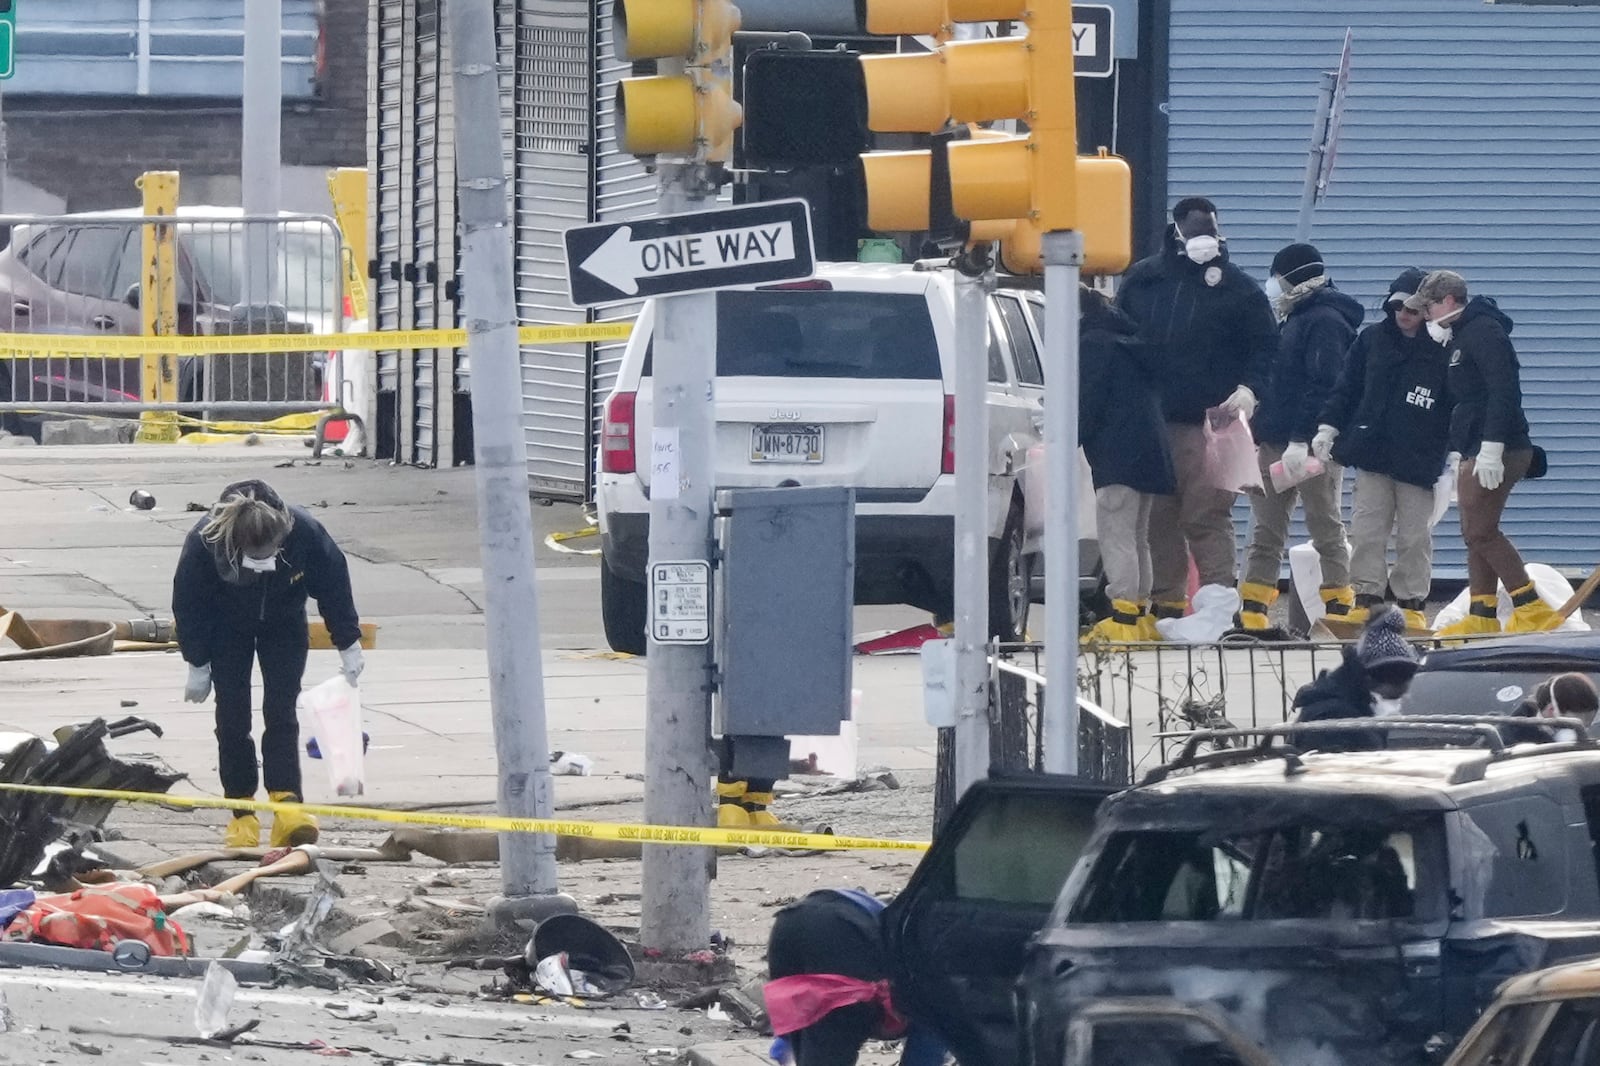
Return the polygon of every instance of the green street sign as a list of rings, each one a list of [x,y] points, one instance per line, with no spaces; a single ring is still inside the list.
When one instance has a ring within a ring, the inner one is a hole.
[[[0,0],[0,79],[8,79],[13,76],[15,67],[15,43],[16,37],[15,12],[16,0]]]

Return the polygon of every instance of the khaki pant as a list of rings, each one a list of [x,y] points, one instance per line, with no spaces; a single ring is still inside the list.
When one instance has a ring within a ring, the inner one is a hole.
[[[1459,467],[1457,492],[1461,529],[1468,557],[1469,587],[1472,595],[1494,595],[1498,584],[1503,584],[1508,593],[1527,585],[1530,579],[1518,550],[1500,529],[1500,521],[1509,495],[1514,485],[1526,476],[1530,469],[1533,453],[1531,449],[1505,452],[1503,481],[1495,490],[1484,489],[1477,481],[1474,459],[1464,460]]]
[[[1110,486],[1096,490],[1096,511],[1098,543],[1110,599],[1142,604],[1149,598],[1152,590],[1152,567],[1148,534],[1150,514],[1155,497],[1124,486]]]
[[[1427,599],[1431,586],[1433,545],[1430,521],[1434,505],[1434,490],[1402,482],[1381,474],[1357,471],[1350,531],[1352,581],[1356,595],[1384,598],[1387,587],[1398,601]],[[1392,532],[1396,554],[1392,569],[1388,564],[1388,547]]]
[[[1269,466],[1282,458],[1282,449],[1271,445],[1259,445],[1258,459],[1265,489],[1264,495],[1251,497],[1252,514],[1251,533],[1245,570],[1246,582],[1277,586],[1284,556],[1292,513],[1297,499],[1304,504],[1306,526],[1321,559],[1322,588],[1342,588],[1350,583],[1349,549],[1341,514],[1342,467],[1329,462],[1324,473],[1280,493],[1272,489]]]
[[[1152,598],[1158,602],[1179,602],[1187,600],[1188,557],[1193,556],[1201,585],[1215,584],[1232,587],[1236,580],[1237,552],[1232,516],[1235,494],[1211,487],[1205,475],[1205,442],[1202,426],[1168,422],[1166,427],[1172,453],[1178,490],[1174,496],[1154,496],[1148,525],[1153,577]]]

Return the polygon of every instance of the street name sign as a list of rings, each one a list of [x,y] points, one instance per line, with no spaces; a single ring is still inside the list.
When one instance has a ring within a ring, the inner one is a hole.
[[[575,305],[586,306],[740,286],[810,278],[814,271],[815,259],[808,207],[804,200],[790,199],[717,210],[571,228],[564,233],[570,298]]]

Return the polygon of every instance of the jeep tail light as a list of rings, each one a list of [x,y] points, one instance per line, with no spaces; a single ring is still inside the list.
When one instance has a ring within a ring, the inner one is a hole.
[[[635,416],[636,394],[632,392],[621,392],[611,395],[606,404],[603,423],[602,448],[602,471],[606,473],[628,474],[636,472],[635,445]]]
[[[955,449],[955,397],[947,394],[944,398],[944,425],[941,470],[942,474],[952,475],[956,472]]]

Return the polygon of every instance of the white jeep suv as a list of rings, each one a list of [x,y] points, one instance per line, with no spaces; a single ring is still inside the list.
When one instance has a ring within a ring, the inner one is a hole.
[[[717,488],[772,487],[786,482],[854,488],[857,504],[855,597],[858,604],[906,603],[947,619],[952,613],[954,554],[954,277],[950,270],[886,264],[822,264],[814,280],[718,293],[716,409]],[[1020,472],[1036,443],[1043,388],[1040,356],[1043,303],[1038,293],[1001,289],[989,299],[990,541],[991,633],[1004,641],[1023,639],[1031,598],[1030,569],[1040,545],[1028,534]],[[644,653],[650,464],[637,461],[651,437],[653,301],[640,314],[605,409],[596,496],[602,542],[601,609],[608,642],[615,651]]]

